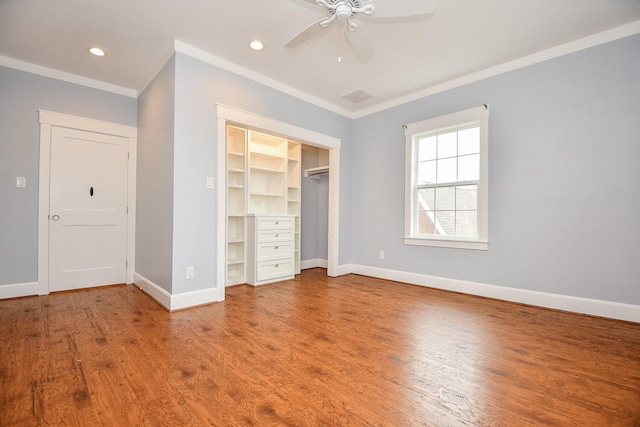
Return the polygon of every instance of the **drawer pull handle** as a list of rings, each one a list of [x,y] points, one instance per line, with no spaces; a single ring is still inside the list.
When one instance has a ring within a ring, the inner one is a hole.
[[[279,266],[279,264],[277,264],[276,263],[275,268],[278,268]]]
[[[277,246],[276,245],[275,250],[278,250],[279,247]]]
[[[277,234],[275,235],[276,239],[279,235]]]
[[[276,220],[275,225],[279,225],[279,221],[277,221]]]

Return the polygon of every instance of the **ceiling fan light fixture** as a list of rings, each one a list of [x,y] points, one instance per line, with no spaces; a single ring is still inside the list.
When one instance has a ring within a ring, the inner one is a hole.
[[[97,47],[91,47],[90,49],[89,47],[89,52],[94,55],[99,57],[103,57],[106,56],[106,53],[101,49]]]
[[[256,51],[261,51],[264,47],[263,43],[261,41],[257,40],[252,40],[249,45],[251,48],[252,49]]]

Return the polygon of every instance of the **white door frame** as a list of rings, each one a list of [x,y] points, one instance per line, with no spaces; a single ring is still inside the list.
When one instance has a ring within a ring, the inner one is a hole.
[[[302,141],[303,143],[329,150],[329,196],[328,233],[328,275],[332,277],[338,276],[339,224],[339,208],[340,152],[341,140],[336,138],[287,123],[217,104],[216,108],[218,145],[217,146],[217,251],[217,283],[224,288],[226,284],[226,164],[226,128],[227,122],[271,132]]]
[[[124,137],[128,139],[129,162],[128,160],[127,199],[128,208],[127,217],[127,252],[126,283],[133,283],[133,276],[135,269],[135,246],[136,174],[137,128],[130,126],[43,110],[39,110],[40,136],[39,185],[38,226],[38,279],[37,290],[39,295],[45,295],[49,293],[49,221],[51,150],[51,141],[52,127],[63,127]]]

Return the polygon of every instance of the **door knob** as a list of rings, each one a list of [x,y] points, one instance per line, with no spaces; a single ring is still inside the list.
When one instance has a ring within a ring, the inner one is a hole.
[[[52,218],[52,220],[57,221],[59,220],[59,215],[53,215]]]

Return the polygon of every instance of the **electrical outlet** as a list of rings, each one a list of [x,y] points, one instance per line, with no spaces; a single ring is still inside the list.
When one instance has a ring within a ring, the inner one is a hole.
[[[190,266],[186,267],[186,279],[192,279],[195,277],[194,266]]]
[[[380,251],[379,254],[379,259],[383,260],[384,258],[385,260],[385,256],[384,251]]]

